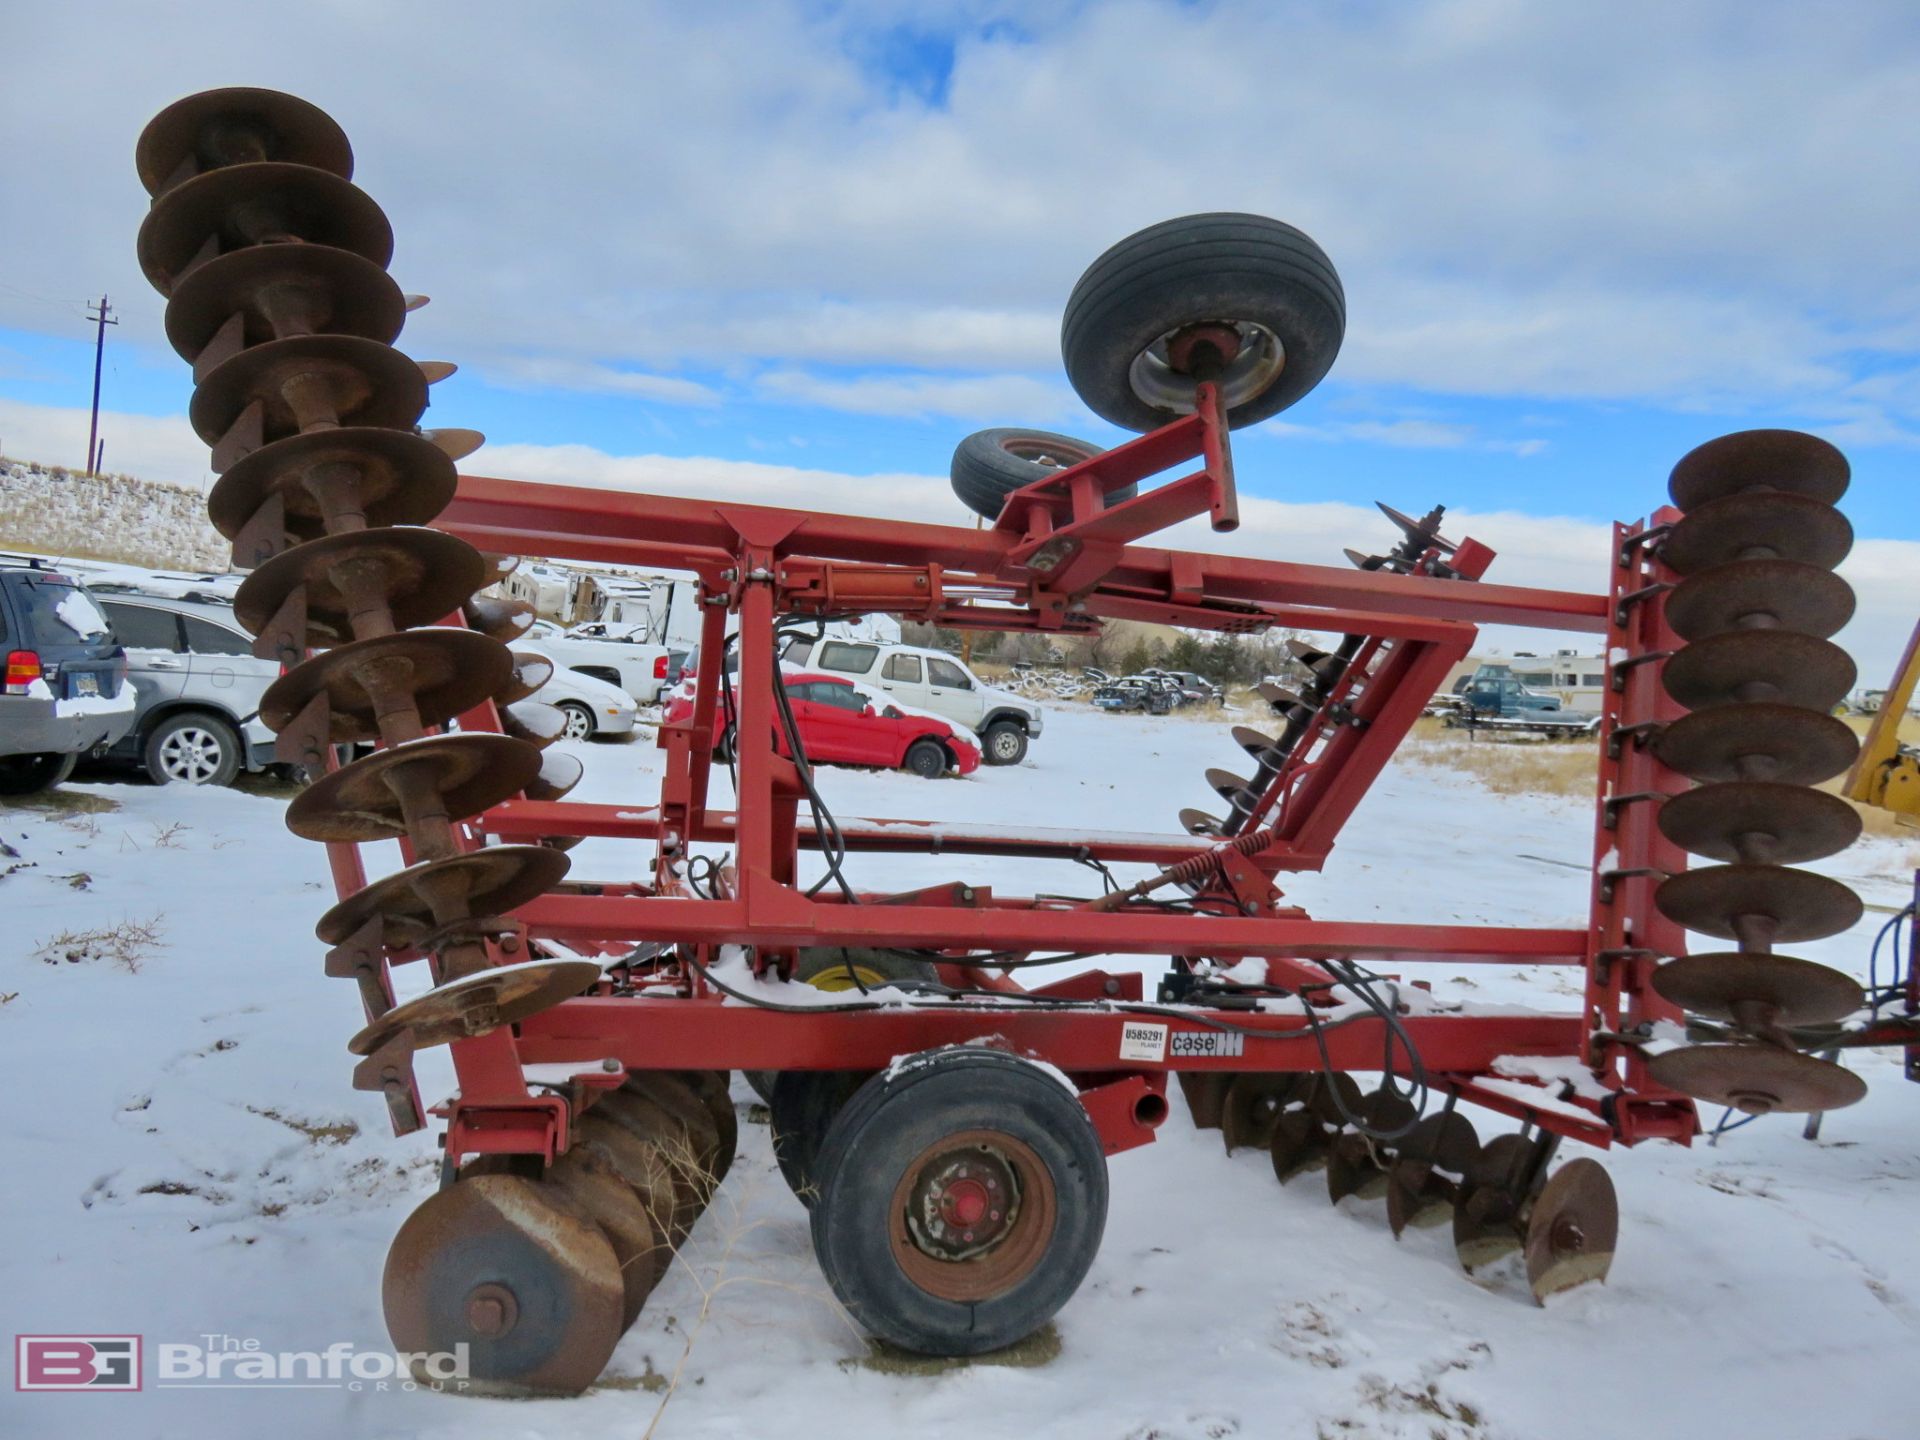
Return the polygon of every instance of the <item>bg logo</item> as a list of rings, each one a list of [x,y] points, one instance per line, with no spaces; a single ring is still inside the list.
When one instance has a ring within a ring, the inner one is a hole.
[[[16,1391],[79,1390],[138,1391],[141,1387],[140,1336],[16,1335]]]

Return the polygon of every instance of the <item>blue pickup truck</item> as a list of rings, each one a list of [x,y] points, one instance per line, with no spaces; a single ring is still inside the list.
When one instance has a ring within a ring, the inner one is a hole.
[[[1446,719],[1447,725],[1474,728],[1537,731],[1565,736],[1597,733],[1601,717],[1598,713],[1565,709],[1557,696],[1526,687],[1507,664],[1485,663],[1455,685],[1455,703]]]

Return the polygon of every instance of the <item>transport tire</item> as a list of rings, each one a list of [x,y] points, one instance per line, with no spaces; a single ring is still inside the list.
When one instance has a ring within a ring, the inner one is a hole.
[[[592,740],[597,730],[597,724],[591,710],[586,706],[576,702],[566,701],[558,704],[557,708],[562,711],[565,718],[563,738],[574,741]]]
[[[183,784],[231,785],[241,767],[240,737],[226,721],[204,712],[186,712],[167,716],[150,731],[142,749],[143,767],[155,784]]]
[[[826,1134],[835,1116],[870,1077],[865,1071],[790,1071],[774,1072],[768,1099],[774,1154],[782,1176],[802,1205],[811,1208],[818,1197],[817,1158]]]
[[[810,1220],[815,1252],[829,1285],[854,1318],[877,1337],[912,1353],[968,1356],[1002,1348],[1031,1334],[1055,1315],[1079,1288],[1098,1250],[1107,1213],[1108,1177],[1100,1139],[1079,1099],[1054,1076],[1017,1056],[973,1046],[922,1053],[870,1079],[834,1118],[817,1158],[820,1192]]]
[[[36,753],[0,757],[0,795],[19,796],[37,793],[63,782],[72,774],[79,756],[72,754]]]
[[[1344,294],[1335,268],[1318,245],[1295,227],[1264,217],[1238,213],[1210,213],[1174,218],[1136,233],[1094,260],[1072,290],[1062,322],[1062,352],[1069,380],[1079,397],[1099,416],[1126,429],[1148,432],[1193,409],[1194,378],[1181,344],[1168,347],[1187,327],[1226,323],[1239,331],[1239,348],[1217,375],[1234,429],[1267,419],[1300,400],[1326,375],[1345,334]]]
[[[989,765],[1001,766],[1019,764],[1027,755],[1029,738],[1023,727],[1016,722],[1002,721],[989,726],[982,737],[984,762]]]
[[[949,755],[937,741],[922,739],[916,741],[908,748],[903,761],[903,768],[925,779],[940,778],[950,765]]]
[[[1008,494],[1104,452],[1091,442],[1040,430],[1003,427],[974,432],[956,446],[949,469],[953,492],[968,508],[990,521],[998,518]],[[1109,498],[1109,505],[1134,497],[1138,486],[1129,486]]]
[[[933,982],[939,977],[933,963],[891,951],[839,946],[815,946],[799,950],[791,979],[828,993],[847,993],[850,999],[859,1000],[862,991],[879,989],[898,981]],[[756,1096],[771,1106],[773,1085],[779,1071],[742,1071],[744,1077]]]

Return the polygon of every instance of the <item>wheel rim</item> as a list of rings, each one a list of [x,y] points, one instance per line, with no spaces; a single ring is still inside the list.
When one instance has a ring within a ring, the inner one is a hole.
[[[162,743],[159,752],[159,767],[168,781],[196,784],[207,783],[220,771],[224,748],[220,736],[196,725],[173,730]]]
[[[1228,411],[1262,396],[1278,379],[1286,366],[1285,346],[1273,331],[1258,323],[1245,321],[1221,321],[1219,326],[1235,330],[1240,338],[1236,353],[1226,361],[1215,380]],[[1169,355],[1183,333],[1196,327],[1184,325],[1159,336],[1135,357],[1129,370],[1129,384],[1136,397],[1155,409],[1183,413],[1192,412],[1196,378],[1176,368]]]
[[[1094,452],[1067,447],[1056,441],[1029,436],[1015,436],[1002,440],[1001,447],[1005,452],[1017,458],[1047,469],[1066,469],[1090,459]]]
[[[1048,1250],[1056,1226],[1059,1197],[1051,1174],[1029,1145],[1003,1132],[982,1129],[955,1133],[926,1148],[906,1166],[893,1194],[889,1214],[891,1250],[905,1277],[932,1296],[957,1303],[976,1303],[1007,1292],[1034,1271]]]
[[[1018,753],[1020,738],[1016,732],[1009,730],[1002,730],[995,733],[992,739],[993,752],[997,758],[1010,760]]]
[[[564,737],[570,740],[582,740],[590,737],[592,728],[590,718],[578,709],[569,707],[565,711],[565,720]]]

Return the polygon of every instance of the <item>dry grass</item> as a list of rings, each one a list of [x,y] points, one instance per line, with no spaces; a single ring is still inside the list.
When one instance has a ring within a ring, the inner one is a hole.
[[[1419,743],[1409,744],[1399,753],[1408,763],[1452,770],[1476,778],[1485,789],[1498,794],[1548,795],[1592,799],[1596,791],[1597,742],[1588,739],[1533,741],[1466,734],[1444,728],[1438,720],[1424,718],[1415,725],[1414,737]]]
[[[32,953],[48,964],[70,963],[75,964],[106,960],[135,974],[156,948],[164,946],[161,914],[145,920],[128,918],[116,925],[88,931],[64,931],[38,944]]]

